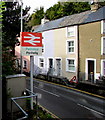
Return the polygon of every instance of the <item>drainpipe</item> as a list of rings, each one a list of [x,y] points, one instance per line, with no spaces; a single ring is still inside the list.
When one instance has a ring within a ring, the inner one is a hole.
[[[79,24],[77,27],[77,79],[79,83],[79,64],[80,66],[79,59]]]

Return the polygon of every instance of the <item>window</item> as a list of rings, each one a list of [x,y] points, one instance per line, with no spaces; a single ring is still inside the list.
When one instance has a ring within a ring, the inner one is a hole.
[[[42,68],[44,67],[44,59],[43,58],[39,58],[39,67]]]
[[[105,75],[105,61],[103,61],[103,75]]]
[[[103,26],[102,30],[103,28],[103,33],[101,34],[105,34],[105,20],[103,20]]]
[[[44,53],[44,44],[42,44],[42,53]]]
[[[67,71],[74,72],[75,72],[75,60],[73,59],[67,59]]]
[[[101,50],[102,48],[101,53],[103,55],[105,55],[105,38],[102,37],[102,40],[101,47],[102,45]]]
[[[105,38],[103,38],[103,54],[105,54]]]
[[[74,27],[68,27],[67,30],[67,37],[70,37],[75,36],[75,31]]]
[[[74,53],[74,40],[69,40],[71,41],[67,41],[67,53]]]
[[[23,68],[26,69],[27,67],[27,61],[25,59],[23,62]]]
[[[105,59],[102,59],[101,62],[101,74],[102,76],[105,75]]]

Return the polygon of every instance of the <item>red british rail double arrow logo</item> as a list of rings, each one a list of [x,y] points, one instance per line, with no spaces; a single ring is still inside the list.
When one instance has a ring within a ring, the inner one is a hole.
[[[42,33],[38,33],[26,32],[22,32],[21,35],[21,46],[24,47],[42,47]]]

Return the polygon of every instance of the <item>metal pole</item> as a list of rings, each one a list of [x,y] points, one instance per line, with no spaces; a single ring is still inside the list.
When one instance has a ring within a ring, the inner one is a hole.
[[[12,99],[11,101],[11,119],[13,120],[13,115],[12,104]]]
[[[33,71],[34,61],[34,57],[32,56],[30,56],[30,83],[31,87],[30,85],[31,89],[30,87],[31,91],[32,92],[33,92]],[[31,99],[31,108],[33,111],[33,96]],[[32,95],[32,93],[30,94]]]
[[[23,3],[22,0],[20,0],[21,2],[21,34],[23,31],[23,15],[22,17],[23,14],[23,10],[22,12],[23,7]],[[23,66],[22,55],[20,53],[21,57],[20,55],[21,67],[21,75],[23,72]],[[20,52],[21,52],[21,51],[20,50]]]
[[[38,96],[36,96],[36,119],[38,119]]]

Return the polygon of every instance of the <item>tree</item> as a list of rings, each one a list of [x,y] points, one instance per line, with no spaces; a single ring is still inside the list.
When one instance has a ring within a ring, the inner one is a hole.
[[[54,6],[49,8],[49,10],[48,8],[45,14],[47,19],[52,20],[57,19],[64,16],[72,15],[73,14],[82,12],[90,9],[90,6],[88,2],[59,2],[57,4],[53,5]]]
[[[18,39],[17,41],[16,36],[20,34],[20,19],[21,15],[20,10],[21,12],[21,5],[20,7],[19,3],[15,2],[6,2],[5,5],[6,9],[3,13],[3,20],[2,22],[3,26],[2,30],[4,34],[5,32],[5,35],[3,35],[3,39],[2,44],[3,42],[3,47],[8,47],[8,45],[11,49],[14,56],[14,50],[15,46],[18,42]],[[23,10],[23,15],[24,17],[27,13],[29,9],[30,8],[25,8],[27,9]]]
[[[34,13],[30,16],[29,21],[27,24],[27,26],[31,27],[37,25],[41,24],[41,20],[44,16],[44,8],[42,7],[39,8],[41,9],[35,9]]]
[[[19,37],[20,31],[20,20],[21,14],[20,10],[21,12],[21,7],[18,2],[5,2],[5,11],[2,12],[3,19],[2,24],[3,24],[2,31],[3,35],[2,33],[2,71],[3,75],[7,75],[12,74],[16,71],[15,62],[16,57],[15,56],[15,47],[18,43],[19,45],[19,42],[17,38],[17,34]],[[27,13],[29,9],[29,8],[26,7],[25,11],[24,9],[23,11],[23,15],[24,17]]]

